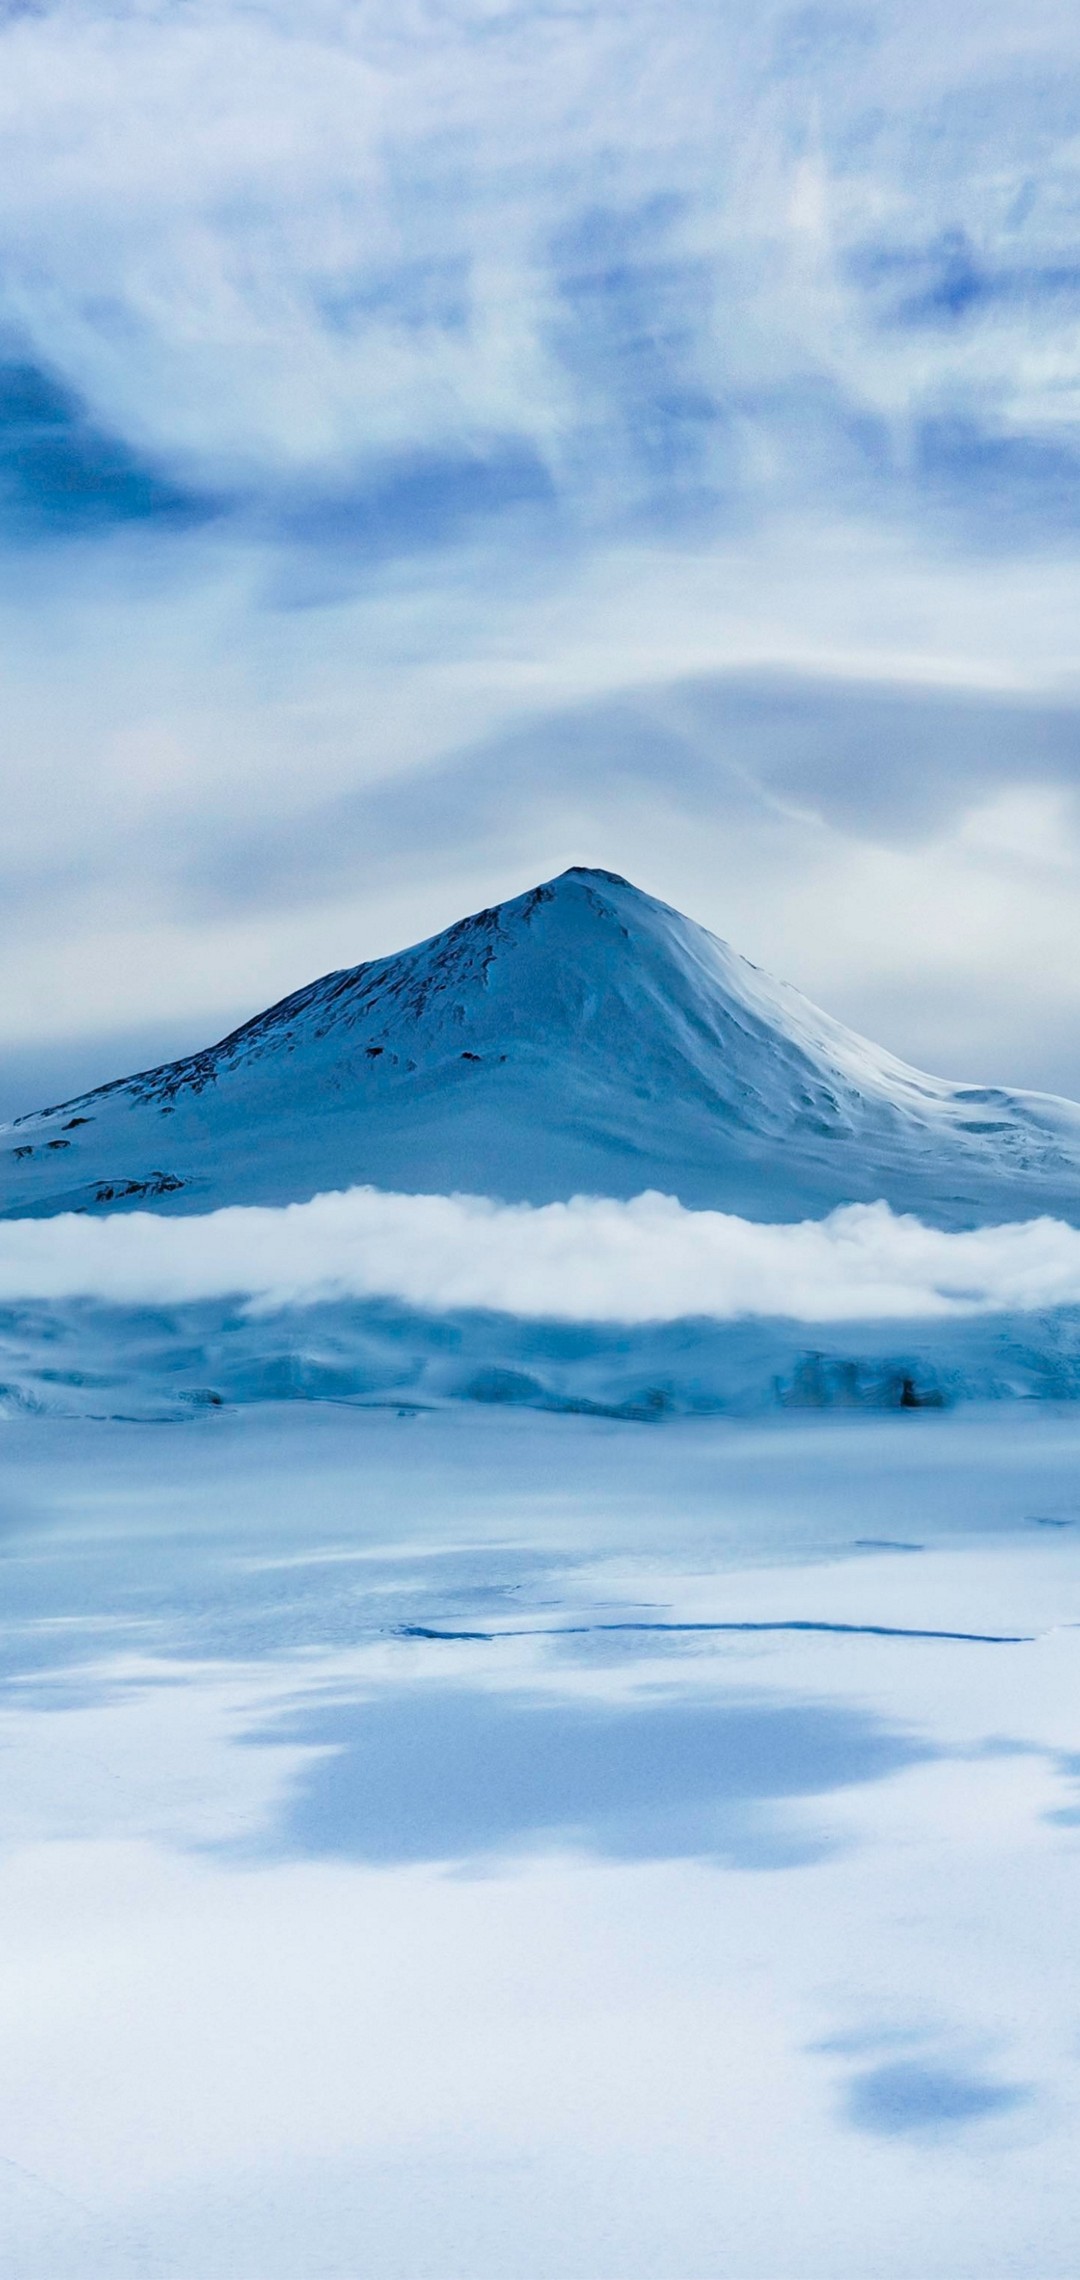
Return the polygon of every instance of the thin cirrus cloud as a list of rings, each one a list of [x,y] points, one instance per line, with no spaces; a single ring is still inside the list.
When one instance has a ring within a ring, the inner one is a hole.
[[[881,1204],[842,1207],[821,1222],[766,1226],[726,1214],[688,1211],[672,1198],[649,1192],[627,1202],[585,1197],[538,1208],[500,1205],[482,1197],[406,1196],[359,1188],[279,1208],[232,1206],[207,1215],[171,1219],[147,1213],[10,1221],[0,1229],[0,1295],[5,1301],[87,1299],[130,1307],[242,1294],[255,1312],[345,1298],[392,1297],[424,1311],[480,1309],[531,1319],[621,1323],[776,1317],[813,1322],[915,1320],[1080,1304],[1080,1232],[1048,1219],[953,1234],[936,1231]]]
[[[433,519],[443,543],[457,535],[457,514],[496,521],[505,504],[543,496],[575,534],[753,518],[776,507],[942,517],[998,546],[1075,527],[1077,440],[1068,376],[1080,278],[1072,252],[1074,193],[1067,121],[1080,70],[1080,41],[1063,10],[1034,11],[1021,39],[1011,10],[981,10],[979,39],[943,38],[931,10],[871,10],[714,9],[489,7],[244,12],[209,0],[183,12],[54,8],[7,19],[1,122],[11,173],[0,311],[42,391],[79,403],[87,455],[129,454],[142,471],[144,511],[167,522],[178,496],[217,500],[268,540],[370,559],[369,518],[407,554],[433,535],[409,494],[410,472],[442,502]],[[119,481],[110,494],[118,521],[131,511]],[[46,455],[37,457],[43,495],[54,481]]]

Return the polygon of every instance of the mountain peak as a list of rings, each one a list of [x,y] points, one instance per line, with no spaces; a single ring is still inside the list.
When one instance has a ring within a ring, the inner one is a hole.
[[[595,881],[625,889],[636,895],[642,892],[621,875],[599,867],[580,865],[571,865],[549,884],[558,885],[562,880],[579,879]]]
[[[431,1192],[466,1191],[537,1203],[584,1192],[626,1196],[657,1187],[686,1201],[768,1219],[814,1215],[846,1201],[883,1199],[951,1223],[1049,1210],[1080,1217],[1080,1111],[1065,1103],[949,1084],[906,1068],[759,971],[704,929],[611,871],[581,865],[394,955],[323,976],[204,1050],[21,1121],[0,1144],[0,1210],[13,1214],[102,1209],[149,1201],[155,1209],[204,1210],[226,1202],[285,1202],[358,1183]]]

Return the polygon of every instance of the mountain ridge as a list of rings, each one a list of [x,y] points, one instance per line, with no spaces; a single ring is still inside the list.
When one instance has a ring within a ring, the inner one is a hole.
[[[813,1217],[843,1201],[882,1199],[947,1225],[1050,1212],[1080,1219],[1080,1106],[1051,1096],[949,1082],[918,1071],[848,1030],[697,925],[612,872],[577,866],[523,894],[488,908],[399,953],[322,975],[201,1051],[94,1089],[0,1128],[0,1211],[5,1217],[132,1207],[201,1212],[231,1201],[287,1202],[359,1182],[414,1191],[491,1193],[509,1201],[546,1202],[579,1191],[625,1195],[656,1186],[694,1206],[734,1210],[753,1218]]]

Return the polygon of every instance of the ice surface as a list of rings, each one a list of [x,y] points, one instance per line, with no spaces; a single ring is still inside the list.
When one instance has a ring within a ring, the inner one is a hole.
[[[664,1423],[681,1415],[768,1413],[781,1409],[899,1409],[993,1400],[1074,1400],[1080,1392],[1080,1307],[970,1318],[812,1323],[781,1318],[720,1321],[697,1318],[639,1325],[545,1320],[451,1307],[432,1313],[383,1299],[290,1306],[263,1313],[237,1297],[149,1307],[72,1300],[0,1305],[0,1419],[29,1411],[60,1417],[179,1418],[205,1408],[285,1401],[430,1409],[448,1404],[606,1414]]]
[[[769,1221],[821,1215],[839,1204],[880,1199],[946,1226],[1080,1212],[1080,1108],[1063,1100],[929,1078],[860,1039],[679,914],[606,872],[576,869],[396,956],[324,977],[206,1051],[25,1119],[0,1134],[0,1209],[10,1214],[150,1208],[185,1213],[232,1202],[278,1204],[361,1183],[414,1192],[463,1192],[542,1203],[584,1192],[623,1198],[653,1187],[695,1205]]]
[[[905,1415],[634,1422],[459,1406],[416,1412],[264,1404],[156,1426],[20,1417],[3,1426],[4,1845],[0,1855],[0,2212],[5,2280],[359,2280],[860,2280],[1070,2280],[1075,2267],[1077,2076],[1075,1935],[1080,1766],[1080,1419],[1045,1405]]]

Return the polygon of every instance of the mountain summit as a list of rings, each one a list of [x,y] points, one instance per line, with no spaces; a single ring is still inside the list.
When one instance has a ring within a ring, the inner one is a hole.
[[[463,920],[410,950],[329,975],[277,1004],[205,1051],[114,1083],[0,1129],[0,1212],[7,1216],[133,1207],[201,1212],[229,1202],[281,1203],[361,1182],[410,1191],[464,1191],[539,1203],[584,1191],[624,1197],[654,1186],[687,1202],[771,1220],[819,1214],[844,1201],[878,1199],[949,1225],[1052,1212],[1080,1218],[1080,1107],[1045,1096],[953,1084],[921,1074],[856,1036],[677,912],[607,871],[576,867],[525,894]]]

